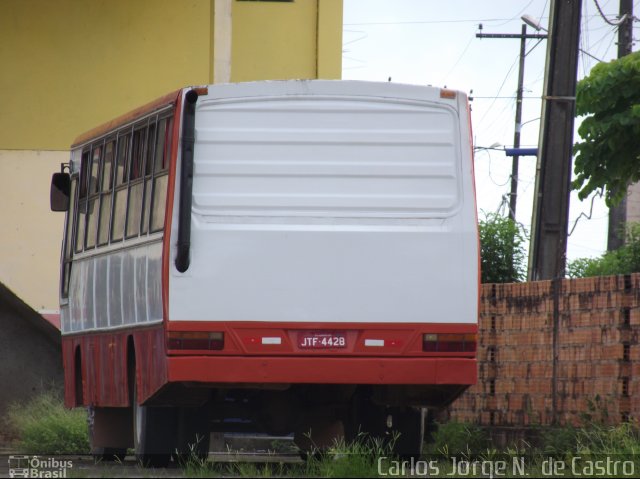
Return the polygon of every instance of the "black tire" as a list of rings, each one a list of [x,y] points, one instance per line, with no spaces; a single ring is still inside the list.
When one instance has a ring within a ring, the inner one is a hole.
[[[389,438],[389,433],[386,427],[386,407],[373,403],[368,395],[361,393],[357,393],[351,400],[349,405],[345,421],[345,438],[347,442],[352,442],[358,440],[365,440],[363,441],[384,439],[385,443]]]
[[[399,434],[393,446],[393,453],[405,459],[413,458],[417,459],[421,456],[424,442],[425,428],[426,409],[413,408],[409,408],[395,409],[390,411],[393,419],[392,431]]]
[[[209,455],[210,443],[210,425],[209,406],[207,404],[201,407],[182,407],[178,409],[178,420],[177,429],[178,429],[176,450],[178,462],[184,464],[193,460],[202,461],[206,461]]]
[[[137,386],[134,380],[133,391],[133,424],[135,456],[139,463],[145,467],[166,467],[170,462],[172,453],[175,449],[176,427],[176,409],[169,407],[159,407],[145,406],[138,404]]]
[[[373,403],[370,397],[362,394],[356,394],[352,400],[348,413],[346,432],[346,438],[348,442],[356,440],[374,441],[388,448],[390,453],[404,458],[419,458],[422,453],[425,431],[425,422],[426,410],[409,407],[387,407]]]
[[[88,434],[90,447],[90,452],[95,462],[114,461],[123,462],[126,456],[127,448],[103,447],[98,447],[94,445],[94,438],[95,426],[94,419],[96,411],[96,407],[90,406],[87,409]]]

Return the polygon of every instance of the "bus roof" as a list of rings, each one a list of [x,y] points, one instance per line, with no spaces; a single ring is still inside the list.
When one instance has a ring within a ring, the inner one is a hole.
[[[155,110],[159,109],[167,105],[175,104],[182,89],[179,89],[165,95],[109,121],[86,132],[77,137],[71,146],[72,149],[82,145],[94,139],[106,134],[110,131],[135,120],[140,117]]]

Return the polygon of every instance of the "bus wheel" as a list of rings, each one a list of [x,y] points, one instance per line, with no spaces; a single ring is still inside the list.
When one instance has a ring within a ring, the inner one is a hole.
[[[407,408],[391,408],[389,412],[391,416],[392,425],[390,429],[395,440],[393,444],[393,452],[400,457],[408,459],[413,458],[418,459],[422,453],[425,433],[425,422],[427,409],[421,408],[405,407]]]
[[[175,408],[145,406],[138,404],[137,385],[133,386],[133,418],[134,446],[136,458],[144,467],[166,467],[170,461],[174,446],[176,431],[176,413]]]
[[[372,441],[383,446],[390,453],[405,458],[419,458],[422,452],[425,429],[425,423],[426,409],[407,407],[384,407],[362,398],[354,398],[347,422],[346,438],[348,442],[355,441]]]
[[[210,429],[209,404],[199,407],[182,407],[178,409],[177,459],[180,463],[185,464],[191,461],[196,461],[200,462],[205,461],[208,457],[210,446]]]
[[[96,407],[89,406],[87,410],[88,434],[91,454],[96,462],[105,461],[116,461],[120,462],[124,461],[131,436],[131,425],[130,418],[127,414],[127,409]],[[114,444],[118,444],[117,448]]]
[[[325,452],[338,441],[344,438],[345,434],[343,422],[333,415],[321,415],[315,416],[311,416],[298,424],[294,433],[294,443],[300,450],[302,459],[306,459],[310,455],[315,456],[320,455]]]

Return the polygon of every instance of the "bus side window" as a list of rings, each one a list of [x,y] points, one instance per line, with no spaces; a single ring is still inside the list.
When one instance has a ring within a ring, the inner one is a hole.
[[[97,229],[99,208],[96,206],[99,204],[100,184],[99,182],[100,178],[103,146],[101,143],[93,146],[92,151],[92,157],[90,171],[88,179],[88,201],[86,239],[86,249],[91,249],[95,247],[96,243]]]
[[[152,120],[149,126],[145,158],[144,177],[144,195],[142,208],[141,227],[141,232],[143,235],[148,233],[149,229],[149,220],[151,204],[151,199],[153,179],[153,171],[155,154],[157,123],[157,117]]]
[[[123,239],[126,216],[127,189],[127,167],[130,154],[131,132],[127,133],[121,132],[118,137],[115,173],[114,198],[112,216],[112,226],[111,237],[112,241],[118,241]]]
[[[82,154],[79,181],[79,192],[78,203],[76,211],[76,231],[75,252],[79,253],[83,251],[85,231],[88,193],[89,157],[90,152],[85,150]]]
[[[171,152],[173,127],[173,117],[168,117],[159,121],[154,165],[152,202],[151,215],[151,232],[161,231],[164,226],[166,203],[166,197],[168,181],[168,169]]]
[[[109,228],[111,216],[111,207],[113,172],[112,168],[115,150],[115,140],[111,139],[106,142],[102,170],[101,174],[100,212],[98,228],[98,245],[100,246],[108,244],[109,238]]]
[[[144,185],[143,180],[143,174],[147,127],[135,129],[133,136],[131,166],[129,170],[129,196],[127,210],[126,238],[138,237],[140,231],[141,217]]]
[[[71,262],[73,250],[73,229],[75,216],[77,208],[76,207],[75,202],[77,194],[77,188],[78,184],[76,175],[71,179],[69,209],[66,218],[67,222],[64,240],[65,242],[64,247],[63,266],[61,274],[62,276],[61,287],[61,295],[64,299],[68,297],[69,289],[70,274],[72,262]]]

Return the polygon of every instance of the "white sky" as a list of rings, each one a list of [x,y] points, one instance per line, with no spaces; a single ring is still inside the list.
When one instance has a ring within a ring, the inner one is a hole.
[[[520,39],[479,39],[475,37],[481,22],[484,33],[520,33],[524,13],[538,19],[544,27],[548,26],[549,0],[450,0],[344,0],[343,79],[387,81],[390,76],[393,82],[445,86],[467,92],[473,90],[472,115],[475,147],[488,147],[496,143],[512,148],[513,142]],[[580,202],[575,193],[571,196],[570,231],[580,215],[591,215],[591,220],[581,216],[568,242],[568,258],[599,256],[606,248],[608,213],[603,201],[596,197],[591,214],[591,199]],[[540,110],[546,52],[546,41],[528,40],[525,67],[521,146],[536,147],[538,142]],[[478,150],[475,159],[476,183],[479,213],[498,211],[510,189],[511,159],[501,151]],[[581,49],[607,62],[617,55],[617,29],[602,20],[593,0],[583,0],[582,15]],[[521,157],[518,189],[517,220],[530,230],[536,158]],[[617,0],[597,0],[609,20],[615,20],[619,6]],[[597,62],[583,54],[578,67],[578,78],[584,77]],[[640,1],[634,3],[634,12],[638,12]],[[638,36],[637,23],[633,33]],[[529,26],[528,33],[535,33]]]

